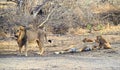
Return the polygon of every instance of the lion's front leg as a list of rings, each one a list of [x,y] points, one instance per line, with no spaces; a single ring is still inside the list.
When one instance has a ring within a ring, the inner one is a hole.
[[[21,57],[22,51],[22,47],[19,47],[19,51],[18,55],[20,55]]]

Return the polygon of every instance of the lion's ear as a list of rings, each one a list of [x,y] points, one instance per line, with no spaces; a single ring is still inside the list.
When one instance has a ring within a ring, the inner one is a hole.
[[[25,30],[25,27],[21,26],[18,28],[21,30]]]

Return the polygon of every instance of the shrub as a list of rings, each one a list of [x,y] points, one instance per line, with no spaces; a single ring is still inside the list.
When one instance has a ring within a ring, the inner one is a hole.
[[[66,32],[68,32],[69,27],[67,25],[62,23],[63,24],[56,25],[58,26],[53,26],[53,28],[52,33],[55,34],[63,34],[61,35],[66,34]]]

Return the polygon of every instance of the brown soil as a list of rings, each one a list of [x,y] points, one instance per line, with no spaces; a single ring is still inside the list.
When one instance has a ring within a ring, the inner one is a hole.
[[[106,35],[102,36],[105,37],[111,44],[113,49],[104,49],[91,51],[75,53],[59,54],[54,54],[55,51],[59,51],[65,48],[71,46],[69,45],[74,45],[74,46],[79,48],[83,46],[82,39],[86,37],[94,39],[95,37],[95,35],[65,35],[61,36],[57,35],[50,35],[49,34],[48,39],[52,40],[52,43],[45,43],[45,49],[46,51],[44,55],[42,56],[41,56],[37,54],[38,50],[38,48],[35,43],[30,43],[28,46],[28,57],[25,57],[24,54],[20,56],[19,54],[18,56],[18,49],[17,44],[15,40],[9,41],[0,41],[0,70],[35,70],[57,70],[55,69],[62,70],[67,70],[65,69],[74,70],[98,70],[96,69],[103,70],[119,70],[120,68],[120,46],[120,35]]]

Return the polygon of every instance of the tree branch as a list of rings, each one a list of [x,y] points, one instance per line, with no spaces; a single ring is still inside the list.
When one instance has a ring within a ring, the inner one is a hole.
[[[49,19],[49,18],[54,11],[56,9],[54,8],[48,15],[45,21],[42,22],[38,27],[38,28],[44,25]]]

